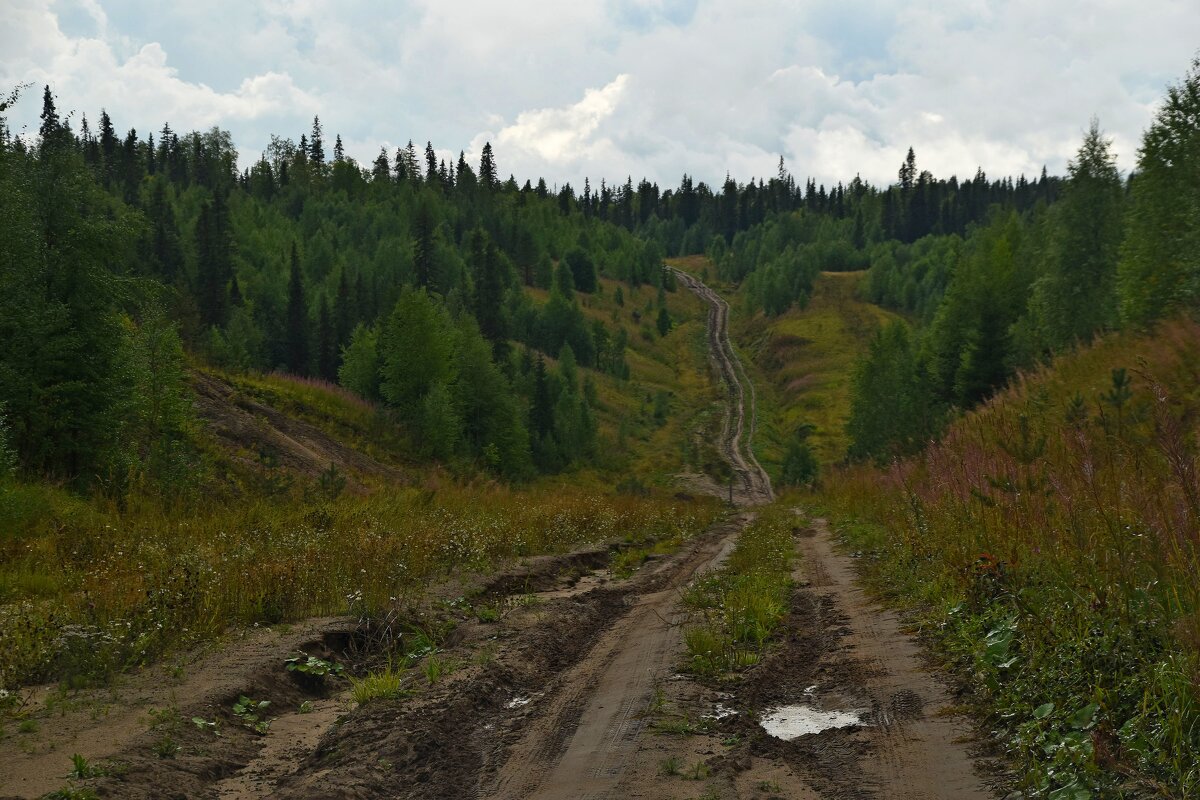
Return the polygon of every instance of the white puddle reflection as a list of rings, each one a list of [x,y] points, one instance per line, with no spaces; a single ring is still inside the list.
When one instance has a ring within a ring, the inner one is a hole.
[[[504,705],[508,709],[515,709],[526,705],[530,702],[530,698],[517,696],[513,698]]]
[[[808,706],[798,705],[777,708],[769,711],[759,723],[768,734],[782,740],[789,741],[805,735],[817,733],[831,729],[849,727],[862,724],[861,717],[863,711],[823,711]]]
[[[717,703],[712,713],[703,715],[704,717],[709,719],[720,720],[728,717],[738,715],[737,711],[728,707],[721,703]]]

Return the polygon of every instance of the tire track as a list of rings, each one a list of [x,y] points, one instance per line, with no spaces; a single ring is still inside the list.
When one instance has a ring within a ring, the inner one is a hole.
[[[707,333],[710,355],[716,369],[727,389],[727,396],[721,441],[722,453],[736,475],[741,488],[736,494],[739,505],[761,505],[771,503],[775,498],[769,477],[755,457],[751,441],[755,432],[757,419],[756,398],[754,388],[732,346],[728,334],[729,305],[721,296],[694,276],[669,266],[676,277],[691,291],[709,305]],[[748,426],[749,436],[745,436]]]

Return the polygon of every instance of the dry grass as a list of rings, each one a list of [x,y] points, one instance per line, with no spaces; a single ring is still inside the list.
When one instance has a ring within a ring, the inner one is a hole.
[[[36,528],[0,542],[0,688],[63,675],[94,677],[152,659],[168,647],[216,635],[231,624],[271,623],[325,614],[386,607],[404,595],[421,592],[428,580],[455,568],[486,569],[503,560],[628,535],[656,538],[686,537],[704,528],[715,513],[715,504],[676,504],[657,498],[614,497],[562,486],[553,491],[443,485],[437,489],[391,489],[366,497],[343,497],[334,502],[256,501],[187,515],[153,506],[102,510],[49,496]]]
[[[1200,324],[1179,320],[1162,325],[1153,336],[1115,335],[1023,378],[984,406],[962,418],[922,454],[880,470],[864,466],[837,470],[826,480],[824,496],[840,518],[866,520],[870,525],[846,529],[856,548],[873,553],[871,570],[884,590],[933,610],[929,619],[1000,725],[1008,728],[1025,763],[1027,788],[1043,791],[1070,779],[1095,788],[1107,786],[1126,768],[1185,797],[1200,790],[1200,624]],[[1077,743],[1065,734],[1072,712],[1096,706],[1096,734]],[[1119,368],[1131,379],[1127,392],[1114,391]],[[1054,713],[1033,718],[1033,707],[1053,703]]]

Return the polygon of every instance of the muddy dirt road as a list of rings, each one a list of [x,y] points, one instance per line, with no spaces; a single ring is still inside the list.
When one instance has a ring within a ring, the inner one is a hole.
[[[728,332],[729,305],[726,301],[697,278],[683,271],[671,268],[677,279],[709,306],[707,333],[710,357],[727,390],[728,396],[723,425],[721,451],[737,478],[734,498],[738,505],[760,505],[774,501],[770,479],[753,454],[752,441],[757,419],[756,398],[754,388],[730,343]]]
[[[646,592],[630,598],[628,610],[611,626],[585,658],[558,679],[559,688],[543,700],[541,715],[523,732],[494,779],[483,783],[481,796],[504,800],[626,797],[625,791],[618,791],[626,768],[637,749],[639,739],[645,732],[647,708],[656,683],[671,674],[681,645],[678,591],[697,574],[718,566],[731,549],[737,532],[754,517],[743,513],[720,528],[689,556],[660,571],[661,579],[654,581]]]
[[[164,685],[163,672],[130,677],[125,687],[76,706],[57,705],[40,733],[20,734],[22,747],[0,755],[0,797],[35,798],[65,782],[71,753],[79,752],[102,767],[94,777],[73,782],[102,796],[134,799],[379,798],[488,800],[610,798],[738,800],[751,798],[951,800],[995,797],[996,780],[972,755],[972,728],[948,713],[953,697],[924,666],[919,648],[896,615],[879,607],[858,587],[853,559],[840,552],[824,521],[797,514],[792,531],[796,551],[795,586],[775,642],[736,676],[702,680],[683,673],[688,619],[680,599],[685,586],[721,566],[757,512],[749,508],[773,501],[772,485],[743,438],[754,424],[753,391],[727,339],[728,305],[698,280],[677,272],[681,281],[710,304],[708,337],[715,366],[728,387],[729,409],[721,442],[738,482],[735,498],[743,507],[666,555],[652,555],[652,542],[613,541],[563,554],[531,558],[490,575],[458,576],[382,628],[345,617],[261,632],[180,667]],[[314,690],[285,673],[282,659],[299,651],[335,660],[357,677],[390,669],[400,673],[400,690],[356,705],[344,680]],[[230,710],[241,696],[270,702],[270,729],[258,730]],[[633,552],[646,559],[631,572],[614,561]],[[401,632],[381,646],[380,630]]]

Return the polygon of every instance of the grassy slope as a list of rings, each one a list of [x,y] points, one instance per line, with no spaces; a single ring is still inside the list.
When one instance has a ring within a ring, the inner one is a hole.
[[[864,273],[822,273],[818,278],[810,302],[805,309],[793,309],[775,319],[759,314],[736,323],[734,332],[758,369],[765,420],[771,423],[762,430],[760,454],[772,465],[778,464],[789,436],[803,422],[816,426],[811,441],[820,462],[831,463],[843,460],[847,444],[844,428],[848,418],[853,365],[874,334],[894,314],[857,298],[857,288]]]
[[[709,372],[704,337],[706,307],[687,291],[666,292],[666,303],[674,327],[666,337],[659,337],[655,324],[658,312],[656,288],[647,285],[636,289],[611,280],[601,279],[602,292],[592,295],[578,295],[586,317],[602,321],[615,336],[618,325],[625,329],[628,339],[626,358],[631,374],[627,382],[593,371],[587,371],[597,387],[600,448],[606,455],[604,468],[580,470],[568,476],[554,476],[540,481],[551,485],[564,483],[608,487],[630,474],[645,483],[670,489],[673,474],[679,471],[682,459],[687,467],[713,458],[696,448],[697,432],[719,423],[720,396]],[[655,396],[662,391],[669,395],[669,412],[663,422],[654,418]],[[526,289],[535,302],[544,303],[549,297],[544,290]],[[615,291],[619,285],[625,298],[623,306],[616,304]]]
[[[822,498],[855,549],[872,555],[863,561],[880,590],[898,602],[913,606],[993,727],[1009,739],[1025,790],[1076,797],[1091,791],[1114,797],[1134,784],[1164,796],[1195,796],[1200,787],[1200,567],[1200,462],[1200,325],[1176,320],[1149,336],[1125,333],[1057,359],[1052,366],[1023,377],[989,403],[957,420],[942,440],[920,455],[886,470],[858,466],[833,472]],[[1113,395],[1115,369],[1128,369],[1132,382],[1126,398]]]
[[[788,438],[800,423],[809,423],[817,428],[811,439],[819,460],[827,464],[843,460],[847,443],[844,430],[848,415],[854,362],[880,327],[896,315],[858,298],[857,287],[865,273],[823,273],[818,277],[810,303],[804,309],[794,308],[774,319],[760,312],[748,317],[744,312],[744,304],[734,288],[713,279],[715,272],[705,257],[696,256],[672,260],[668,263],[700,276],[708,275],[710,284],[732,302],[731,334],[758,391],[760,419],[754,450],[769,472],[776,475]]]
[[[194,379],[201,419],[192,444],[204,467],[191,499],[168,505],[135,495],[127,504],[80,498],[51,484],[0,483],[0,654],[0,687],[63,675],[91,678],[156,658],[162,651],[218,633],[229,623],[271,622],[345,610],[345,596],[359,591],[365,604],[378,607],[394,596],[417,591],[428,579],[456,567],[486,568],[499,560],[615,537],[678,539],[702,530],[718,511],[715,502],[679,503],[668,496],[684,443],[716,398],[703,349],[703,306],[687,292],[667,293],[667,306],[677,326],[664,338],[654,329],[657,290],[624,288],[625,306],[614,303],[615,282],[605,280],[603,294],[581,297],[587,316],[627,328],[631,379],[625,382],[585,369],[597,388],[601,466],[543,478],[526,487],[502,487],[486,476],[451,476],[437,466],[414,461],[403,437],[374,407],[332,385],[280,375],[231,375],[197,367]],[[663,490],[645,498],[614,496],[612,486],[630,473]],[[668,392],[671,408],[664,420],[654,419],[654,397]],[[64,624],[75,627],[65,649],[60,634]],[[331,463],[339,469],[332,483],[321,474]]]

